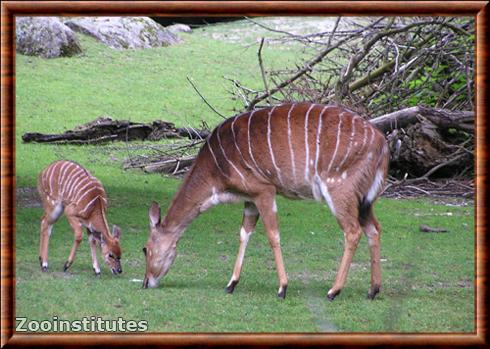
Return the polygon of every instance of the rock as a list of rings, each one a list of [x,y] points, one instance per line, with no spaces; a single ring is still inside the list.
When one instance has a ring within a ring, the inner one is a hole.
[[[166,46],[180,42],[180,39],[173,33],[167,30],[151,19],[147,17],[80,17],[76,18],[71,18],[64,22],[66,25],[75,31],[91,36],[111,47],[117,49],[136,49]]]
[[[164,28],[171,32],[175,34],[179,33],[180,32],[189,33],[193,32],[192,31],[191,27],[185,24],[174,24]]]
[[[64,56],[72,56],[81,53],[82,49],[78,40],[72,30],[66,26],[56,17],[16,17],[16,51],[22,54],[38,56],[45,58],[52,58]]]

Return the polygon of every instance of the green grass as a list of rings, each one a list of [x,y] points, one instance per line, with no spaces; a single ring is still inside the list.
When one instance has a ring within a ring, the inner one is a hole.
[[[23,144],[20,137],[25,132],[60,132],[103,115],[136,121],[149,121],[160,118],[181,125],[199,126],[202,120],[213,126],[221,119],[208,110],[186,81],[185,76],[192,77],[206,98],[220,110],[230,115],[241,105],[229,97],[223,75],[237,77],[248,85],[261,86],[255,46],[247,48],[237,44],[215,41],[201,31],[185,36],[183,44],[167,48],[138,51],[117,51],[106,48],[89,38],[80,37],[86,54],[76,58],[47,60],[18,55],[16,61],[16,172],[18,188],[33,188],[40,170],[55,159],[66,158],[80,162],[103,182],[109,197],[108,223],[122,226],[123,274],[115,278],[103,264],[101,278],[93,277],[89,248],[86,237],[69,272],[61,272],[74,238],[65,217],[56,224],[50,242],[49,273],[41,273],[38,262],[39,219],[43,211],[28,194],[20,195],[16,213],[16,315],[40,320],[53,318],[80,319],[86,316],[100,316],[106,319],[148,320],[149,331],[196,331],[311,332],[322,331],[373,332],[474,332],[474,212],[472,207],[434,205],[429,199],[411,200],[381,199],[375,209],[383,227],[382,238],[383,289],[375,302],[365,299],[370,279],[368,250],[365,237],[361,240],[345,288],[333,303],[328,302],[325,296],[334,279],[343,250],[343,237],[337,224],[325,206],[311,202],[278,199],[283,255],[289,278],[288,296],[284,302],[276,299],[277,280],[272,253],[260,222],[248,246],[241,280],[232,296],[223,290],[230,278],[239,243],[238,234],[242,211],[242,205],[220,205],[203,214],[191,224],[179,244],[177,259],[158,289],[142,290],[141,284],[130,280],[143,278],[145,264],[141,250],[148,237],[148,207],[152,200],[159,201],[164,211],[178,187],[179,180],[122,170],[121,164],[126,155],[123,144],[107,146],[67,146]],[[298,57],[292,49],[264,51],[267,62],[279,66],[288,65]],[[418,232],[419,224],[446,227],[450,233],[432,234]]]

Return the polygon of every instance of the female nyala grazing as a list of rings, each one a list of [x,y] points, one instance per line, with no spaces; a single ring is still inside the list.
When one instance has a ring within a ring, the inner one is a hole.
[[[102,256],[114,275],[122,272],[120,261],[121,255],[121,249],[119,245],[120,229],[114,225],[112,235],[110,234],[106,217],[107,199],[103,186],[98,179],[91,175],[88,171],[78,164],[67,160],[60,160],[52,163],[41,172],[38,178],[38,191],[41,197],[45,213],[41,219],[40,248],[39,259],[42,271],[48,271],[48,245],[53,225],[60,217],[64,213],[75,234],[74,242],[68,259],[64,266],[64,272],[72,265],[76,251],[83,237],[83,226],[87,229],[93,264],[93,268],[96,275],[100,275],[100,268],[97,260],[96,251],[97,242],[101,245]]]
[[[153,202],[149,212],[151,230],[149,239],[144,249],[147,264],[143,287],[155,287],[161,277],[166,274],[174,259],[176,246],[185,228],[198,214],[219,203],[244,201],[245,205],[240,235],[240,247],[231,279],[225,291],[232,293],[238,281],[248,240],[260,215],[274,255],[279,282],[278,296],[284,299],[288,282],[281,253],[275,196],[279,194],[290,198],[313,199],[326,202],[343,231],[345,239],[344,253],[334,285],[328,292],[327,298],[332,301],[342,288],[362,231],[367,235],[371,256],[371,286],[367,297],[373,299],[380,290],[381,281],[380,260],[380,226],[374,215],[372,206],[381,190],[386,177],[389,159],[388,147],[383,135],[369,123],[351,111],[338,106],[303,103],[282,105],[247,112],[224,121],[211,134],[202,148],[169,207],[166,217],[161,222],[159,205]]]

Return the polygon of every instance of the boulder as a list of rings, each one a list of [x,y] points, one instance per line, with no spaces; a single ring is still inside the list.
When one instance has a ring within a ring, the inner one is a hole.
[[[73,30],[93,37],[111,47],[117,49],[136,49],[166,46],[180,42],[180,39],[173,33],[165,29],[160,25],[148,17],[79,17],[66,20],[65,24]]]
[[[189,33],[193,32],[192,31],[191,27],[185,24],[174,24],[164,28],[175,34],[179,33],[180,32]]]
[[[52,58],[64,56],[72,56],[83,52],[80,44],[73,31],[62,23],[57,17],[16,17],[16,51],[22,54],[38,56],[45,58]]]

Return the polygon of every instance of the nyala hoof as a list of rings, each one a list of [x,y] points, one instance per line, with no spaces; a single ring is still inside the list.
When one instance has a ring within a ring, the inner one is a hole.
[[[225,292],[229,294],[231,294],[234,292],[235,286],[238,284],[238,280],[234,280],[225,288]]]
[[[327,300],[331,302],[340,294],[340,290],[338,290],[338,291],[330,293],[331,292],[327,293]]]
[[[373,300],[380,291],[380,287],[378,286],[374,286],[376,287],[371,288],[368,293],[367,297],[369,300]]]
[[[285,299],[286,295],[287,285],[283,286],[281,286],[277,295],[279,299]]]
[[[66,262],[65,262],[63,270],[65,272],[68,270],[72,263],[68,261]]]
[[[42,262],[42,258],[40,256],[39,258],[39,262],[41,269],[42,272],[46,272],[48,271],[48,267],[47,262],[45,263]]]

